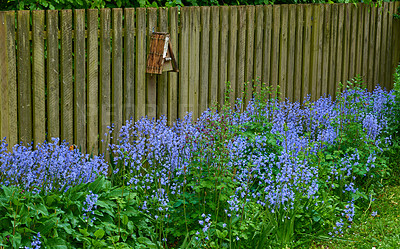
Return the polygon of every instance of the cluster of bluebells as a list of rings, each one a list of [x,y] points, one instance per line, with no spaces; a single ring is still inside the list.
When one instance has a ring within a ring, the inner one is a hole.
[[[95,156],[91,160],[88,155],[83,154],[77,149],[71,149],[66,142],[59,143],[59,138],[53,138],[51,143],[47,142],[37,145],[35,149],[31,146],[25,146],[21,144],[15,145],[10,152],[5,140],[0,141],[0,185],[17,185],[26,190],[49,192],[48,191],[65,189],[65,191],[70,187],[81,183],[85,183],[94,181],[98,175],[107,175],[108,166],[102,156]]]
[[[40,240],[41,236],[39,231],[38,234],[35,236],[33,236],[33,240],[31,244],[32,248],[26,246],[25,249],[39,249],[41,246],[41,242]]]
[[[372,93],[365,90],[356,89],[345,91],[337,102],[328,97],[323,97],[315,101],[306,98],[303,104],[296,102],[270,100],[262,105],[258,105],[257,101],[250,101],[243,112],[239,112],[242,108],[240,101],[232,110],[221,112],[205,111],[194,123],[190,113],[169,127],[165,117],[155,120],[143,118],[136,122],[129,119],[119,132],[118,143],[110,145],[115,161],[124,167],[128,176],[127,184],[143,195],[144,199],[139,205],[142,210],[156,218],[167,217],[175,211],[170,202],[182,198],[184,193],[195,194],[194,189],[186,187],[188,181],[197,182],[202,181],[203,177],[188,180],[187,176],[196,175],[191,173],[203,170],[199,165],[207,164],[207,173],[217,175],[231,174],[235,188],[226,203],[220,205],[227,218],[242,215],[247,203],[253,202],[273,212],[282,209],[287,210],[295,208],[297,203],[302,200],[312,200],[313,204],[318,205],[322,188],[325,182],[321,182],[319,165],[310,159],[325,153],[324,149],[340,142],[343,124],[355,123],[362,124],[365,136],[365,143],[375,146],[365,158],[361,158],[357,151],[347,154],[336,164],[332,164],[327,176],[323,180],[331,187],[342,185],[341,191],[345,192],[350,200],[352,195],[358,191],[356,177],[371,177],[375,166],[375,154],[384,147],[383,141],[388,142],[383,133],[387,123],[386,115],[392,111],[384,104],[393,99],[393,95],[378,87]],[[245,135],[247,124],[261,121],[271,124],[267,128],[251,137]],[[352,200],[343,212],[349,222],[354,217],[354,208]],[[209,229],[204,220],[199,217],[201,229]],[[271,134],[276,138],[274,146],[279,149],[271,149]],[[341,232],[342,221],[338,221],[335,231]],[[224,162],[222,173],[219,171],[221,162]]]
[[[95,217],[89,220],[90,213],[92,215],[96,214],[94,212],[95,209],[97,209],[97,205],[96,204],[98,200],[98,195],[93,193],[91,192],[93,191],[89,191],[89,193],[86,197],[86,199],[84,203],[83,204],[83,220],[88,222],[93,223],[95,219]]]

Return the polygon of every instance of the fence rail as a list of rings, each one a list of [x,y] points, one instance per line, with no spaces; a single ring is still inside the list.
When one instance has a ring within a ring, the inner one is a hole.
[[[363,76],[370,90],[377,84],[392,89],[392,75],[400,57],[400,22],[392,17],[399,6],[399,2],[385,2],[379,7],[362,4],[340,4],[208,7],[158,8],[79,10],[17,11],[0,12],[0,137],[7,137],[8,144],[13,145],[19,141],[39,143],[52,137],[59,137],[77,145],[85,152],[105,152],[106,146],[103,136],[112,122],[118,130],[129,117],[136,119],[146,115],[151,118],[165,114],[170,122],[183,117],[187,111],[193,112],[195,119],[203,111],[215,103],[224,103],[225,83],[231,81],[231,101],[244,95],[251,96],[255,78],[274,87],[279,85],[282,97],[295,101],[302,100],[308,93],[315,99],[324,94],[335,95],[339,82],[345,82],[358,74]],[[152,30],[170,33],[173,50],[179,66],[179,73],[169,72],[156,77],[156,82],[146,74],[146,57]],[[249,83],[245,93],[244,81]]]

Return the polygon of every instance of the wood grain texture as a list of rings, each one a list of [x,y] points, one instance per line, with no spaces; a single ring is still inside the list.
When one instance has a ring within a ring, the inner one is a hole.
[[[170,125],[175,122],[178,117],[178,73],[169,73],[168,76],[168,121]],[[171,43],[173,51],[179,67],[180,65],[178,49],[179,48],[178,43],[179,39],[178,30],[178,7],[169,8],[169,26]]]
[[[300,5],[296,5],[297,10],[296,23],[296,42],[295,59],[294,90],[294,100],[297,101],[302,101],[301,97],[302,75],[303,52],[303,37],[304,15],[304,7]]]
[[[47,92],[48,90],[47,99],[47,123],[48,141],[51,141],[51,138],[56,138],[60,137],[60,116],[59,101],[60,95],[59,91],[60,87],[59,74],[59,59],[58,20],[58,10],[47,10],[46,15],[47,37]]]
[[[245,72],[245,66],[246,42],[246,24],[247,20],[246,9],[243,5],[238,8],[238,36],[237,53],[236,70],[237,74],[236,97],[242,99],[244,95]]]
[[[348,79],[353,79],[356,75],[355,70],[356,72],[356,59],[357,45],[358,23],[358,12],[359,8],[358,7],[354,5],[350,5],[349,8],[349,12],[350,18],[347,20],[349,20],[349,24],[346,23],[346,31],[349,32],[349,50],[348,56],[349,64]]]
[[[234,106],[236,99],[237,83],[238,85],[237,78],[237,71],[236,64],[237,58],[238,26],[237,28],[238,22],[238,7],[234,6],[230,8],[229,19],[229,25],[228,42],[229,46],[228,51],[228,80],[230,83],[230,88],[231,88],[229,97],[231,106]]]
[[[99,94],[99,75],[98,58],[99,54],[98,49],[98,10],[91,9],[87,11],[87,24],[88,28],[87,47],[87,111],[87,152],[90,153],[97,154],[99,146],[98,136],[99,132],[99,100],[98,102]]]
[[[324,94],[328,95],[329,93],[329,79],[330,73],[329,75],[330,65],[330,51],[331,29],[331,25],[323,25],[323,46],[322,51],[323,49],[322,62],[322,81],[321,92],[322,96]],[[331,20],[331,5],[329,4],[325,4],[324,6],[323,4],[324,10],[324,19],[326,24],[329,24]]]
[[[246,86],[245,93],[246,99],[245,97],[246,104],[251,100],[252,96],[253,85],[254,75],[254,50],[255,28],[255,8],[254,6],[248,5],[247,7],[246,5],[247,19],[246,43],[245,58],[245,78]]]
[[[211,7],[210,34],[210,43],[213,44],[210,48],[210,59],[209,82],[209,106],[216,106],[218,99],[218,87],[219,67],[218,63],[219,51],[219,8],[215,6]]]
[[[263,37],[264,31],[263,33],[264,13],[264,6],[256,6],[255,9],[255,30],[254,53],[254,72],[253,76],[255,84],[253,88],[253,89],[256,93],[260,93],[261,87],[262,72],[263,60]]]
[[[378,84],[382,86],[382,82],[380,82],[380,77],[379,79],[382,64],[381,59],[381,52],[382,46],[381,48],[382,32],[382,14],[383,16],[382,10],[383,12],[382,6],[377,8],[376,9],[376,26],[375,41],[375,45],[374,68],[373,85],[374,89]]]
[[[388,23],[388,18],[389,10],[389,6],[387,2],[384,2],[382,7],[382,11],[381,16],[382,14],[381,43],[381,49],[379,53],[380,57],[380,67],[378,79],[378,83],[383,87],[387,88],[388,86],[386,80],[386,51],[387,43]]]
[[[73,91],[72,58],[72,10],[61,10],[61,58],[60,62],[61,82],[61,139],[73,144]]]
[[[393,45],[392,41],[393,35],[392,31],[393,23],[393,18],[391,18],[392,13],[395,11],[393,2],[389,2],[389,7],[388,16],[389,14],[388,23],[388,28],[387,43],[385,55],[386,55],[386,68],[390,68],[392,70],[386,70],[386,75],[385,80],[389,89],[393,88],[392,73],[393,72],[394,73],[392,66],[392,56],[390,56],[392,53],[393,49]]]
[[[8,121],[9,114],[8,105],[7,100],[8,102],[8,95],[7,72],[6,49],[6,27],[5,12],[0,12],[0,98],[0,140],[8,136],[9,132],[8,126],[9,120]]]
[[[366,82],[367,82],[369,92],[370,91],[372,91],[374,87],[374,73],[375,65],[374,67],[375,59],[375,51],[376,41],[377,15],[377,8],[371,6],[370,11],[370,16],[369,37],[369,41],[368,46],[369,44],[368,53],[368,70]]]
[[[279,79],[279,60],[280,56],[279,52],[280,46],[280,31],[281,21],[280,23],[281,6],[279,5],[274,5],[273,8],[273,19],[272,17],[273,22],[272,43],[271,64],[271,77],[272,91],[276,92],[279,84],[280,84]],[[278,97],[275,95],[273,95],[273,97]]]
[[[86,69],[85,38],[85,10],[74,10],[74,31],[75,29],[74,38],[74,76],[75,80],[74,85],[74,143],[83,151],[86,151],[86,139],[87,135],[86,130]]]
[[[345,10],[343,4],[339,4],[338,7],[338,19],[337,34],[337,38],[335,41],[337,45],[337,49],[335,61],[336,65],[335,82],[336,87],[335,88],[335,93],[337,92],[340,85],[338,84],[343,83],[342,77],[343,63],[342,57],[343,59],[344,42],[343,38],[344,24],[344,14]]]
[[[338,20],[338,5],[334,5],[332,6],[331,17],[331,24],[330,55],[330,65],[328,81],[329,88],[328,92],[331,97],[335,99],[336,93],[336,85],[337,87],[336,78],[336,69],[337,65],[336,61],[337,55],[337,42]]]
[[[32,106],[31,99],[32,101],[31,80],[31,72],[30,49],[29,33],[30,27],[29,23],[30,15],[30,11],[18,11],[17,14],[17,44],[18,48],[17,52],[18,78],[18,113],[19,135],[19,140],[25,144],[31,143],[33,138],[32,121]]]
[[[198,103],[199,99],[199,71],[200,63],[199,59],[200,53],[200,11],[199,7],[191,7],[190,10],[190,40],[189,47],[190,45],[189,60],[189,112],[193,113],[193,120],[196,120],[199,116],[199,107]]]
[[[200,37],[200,72],[199,81],[200,85],[199,90],[199,107],[200,105],[199,112],[201,113],[206,110],[209,106],[208,100],[209,84],[209,76],[210,68],[209,69],[210,56],[210,7],[204,7],[200,9],[201,32]]]
[[[294,101],[294,84],[295,78],[294,80],[295,72],[295,63],[296,39],[296,5],[289,5],[288,8],[288,43],[288,56],[287,61],[288,65],[287,70],[287,82],[286,95],[285,95],[290,101]]]
[[[112,9],[112,67],[111,96],[111,121],[114,125],[115,130],[119,132],[122,126],[123,122],[123,35],[122,31],[123,21],[123,10],[118,8],[119,9]],[[116,142],[116,138],[111,142]]]
[[[33,108],[33,125],[34,127],[33,132],[34,144],[43,143],[46,137],[46,128],[45,121],[46,119],[45,114],[46,110],[45,103],[45,66],[44,43],[44,35],[45,11],[32,11],[32,32],[33,36],[32,47],[32,68]]]
[[[271,50],[272,28],[272,16],[273,18],[272,9],[272,5],[268,5],[264,7],[264,19],[263,28],[264,32],[263,39],[263,60],[262,65],[263,63],[262,72],[262,76],[261,80],[264,85],[264,82],[266,86],[269,86],[271,82]]]
[[[125,32],[124,37],[124,92],[124,97],[123,104],[124,102],[123,116],[123,120],[129,120],[130,118],[134,118],[135,110],[135,52],[135,9],[131,8],[126,8],[124,11]]]
[[[279,63],[279,77],[280,93],[280,97],[283,101],[286,97],[287,91],[287,67],[288,45],[288,5],[282,5],[281,10],[281,30],[280,39],[279,56],[280,54]]]
[[[146,115],[146,73],[145,75],[146,66],[146,9],[142,8],[138,8],[136,11],[136,55],[135,88],[135,120],[138,120]]]
[[[9,145],[9,148],[19,142],[18,135],[18,105],[17,101],[18,97],[17,88],[17,83],[16,50],[15,27],[15,12],[5,12],[6,50],[7,74],[8,103],[8,132],[7,141]]]
[[[158,76],[151,74],[146,74],[146,114],[148,118],[153,119],[151,118],[156,118],[157,114],[157,80]],[[156,32],[157,24],[157,9],[155,8],[148,8],[147,11],[147,19],[146,40],[146,49],[142,52],[147,53],[147,48],[149,48],[150,39],[147,39],[147,37],[150,37],[154,29]]]
[[[362,45],[363,43],[362,58],[362,70],[361,75],[363,79],[365,83],[367,79],[368,69],[368,65],[369,55],[368,51],[369,47],[369,34],[370,14],[370,9],[369,5],[363,5],[363,11],[364,15],[363,24],[364,31],[363,36],[363,40]]]
[[[220,106],[225,105],[225,99],[226,83],[228,80],[228,51],[229,47],[228,42],[229,36],[228,38],[229,26],[229,6],[221,6],[220,9],[220,33],[219,42],[220,46],[219,61],[219,69],[218,92],[218,102]]]
[[[157,88],[157,118],[158,118],[162,115],[164,115],[168,117],[167,115],[168,113],[168,72],[164,72],[158,77]],[[168,19],[168,9],[166,8],[160,8],[158,9],[159,15],[159,25],[158,30],[161,32],[169,32]]]
[[[107,143],[113,141],[107,141],[105,138],[105,134],[109,132],[107,127],[111,125],[112,121],[111,117],[112,113],[111,106],[111,63],[110,65],[111,53],[111,10],[109,9],[100,9],[100,54],[99,89],[99,141],[100,139],[99,147],[100,153],[105,153],[107,148]],[[116,134],[118,131],[116,128],[115,130]]]
[[[312,9],[310,8],[305,8],[304,11],[304,25],[303,40],[303,52],[302,75],[301,98],[302,102],[309,93],[310,89],[311,67],[310,68],[311,61],[311,57],[309,56],[311,52],[311,43],[312,39],[311,35],[312,21]]]

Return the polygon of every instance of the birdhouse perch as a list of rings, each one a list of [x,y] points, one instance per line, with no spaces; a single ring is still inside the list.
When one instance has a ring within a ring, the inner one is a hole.
[[[178,72],[178,68],[172,49],[170,41],[170,34],[163,32],[153,32],[150,39],[150,50],[147,58],[147,62],[146,73],[153,74],[162,74],[162,72],[169,71]]]

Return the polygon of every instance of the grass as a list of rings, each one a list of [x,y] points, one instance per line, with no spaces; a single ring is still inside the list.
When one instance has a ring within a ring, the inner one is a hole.
[[[370,208],[364,211],[362,216],[355,220],[351,228],[347,230],[342,238],[314,244],[312,248],[328,248],[332,249],[341,248],[355,248],[359,249],[384,248],[400,248],[400,185],[395,186],[388,186],[381,189],[376,200],[371,204]],[[372,211],[377,211],[377,215],[373,218]],[[398,182],[400,184],[400,178]]]

